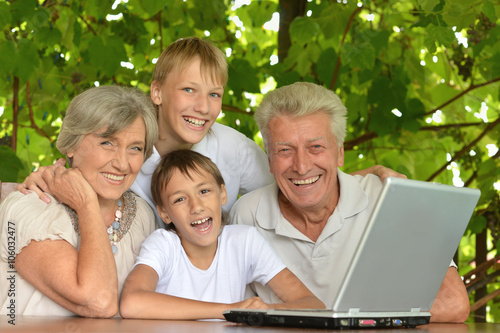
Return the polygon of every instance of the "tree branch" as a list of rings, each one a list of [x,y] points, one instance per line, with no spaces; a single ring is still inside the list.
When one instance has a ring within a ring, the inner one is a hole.
[[[379,136],[374,131],[370,131],[356,138],[344,142],[344,149],[347,150],[352,150],[354,146],[367,142]]]
[[[17,139],[18,125],[19,103],[19,78],[16,76],[14,76],[13,89],[13,128],[11,142],[11,147],[14,152],[18,151],[17,150]]]
[[[487,81],[477,85],[472,84],[471,86],[457,95],[433,110],[426,113],[423,115],[426,116],[432,114],[450,104],[459,98],[463,96],[471,91],[476,89],[490,84],[496,82],[500,81],[500,77]]]
[[[500,118],[497,119],[497,120],[492,123],[490,123],[482,133],[473,141],[468,145],[463,147],[460,151],[455,154],[452,158],[433,174],[427,179],[427,181],[431,181],[442,172],[447,168],[447,166],[467,152],[475,145],[490,131],[497,125],[500,123]]]
[[[55,141],[44,131],[36,124],[34,117],[30,94],[30,84],[29,79],[26,83],[26,102],[28,107],[29,113],[29,118],[31,123],[31,127],[36,130],[39,134],[45,137],[52,143]]]
[[[423,126],[419,129],[422,130],[429,130],[434,131],[444,129],[453,128],[457,128],[473,126],[478,126],[483,125],[488,123],[482,122],[476,122],[474,123],[465,123],[451,124],[432,126]]]
[[[339,49],[339,52],[338,52],[336,65],[333,78],[329,89],[333,91],[336,83],[341,64],[341,54],[343,45],[344,45],[347,34],[349,31],[353,21],[355,17],[362,9],[362,7],[357,7],[353,12],[350,17],[344,31]]]
[[[243,114],[251,116],[255,115],[253,111],[246,112],[248,111],[246,111],[231,105],[225,104],[222,105],[222,110],[225,111],[237,113]]]
[[[85,23],[87,27],[93,34],[93,35],[97,36],[97,33],[96,32],[90,24],[91,23],[88,23],[82,15],[77,16]]]
[[[478,171],[476,169],[466,182],[464,182],[464,187],[468,187],[472,182],[472,181],[476,179],[478,175]],[[497,153],[492,156],[491,155],[491,159],[495,159],[500,157],[500,150],[498,150]]]
[[[485,305],[487,302],[491,300],[500,295],[500,289],[498,289],[493,292],[483,297],[478,301],[477,301],[472,305],[471,306],[470,311],[473,312]]]

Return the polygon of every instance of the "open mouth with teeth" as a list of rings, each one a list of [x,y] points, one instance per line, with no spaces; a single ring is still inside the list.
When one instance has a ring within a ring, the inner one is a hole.
[[[212,219],[211,217],[207,217],[193,222],[191,222],[191,226],[196,230],[200,232],[203,232],[207,230],[211,227],[212,223]]]
[[[295,179],[291,179],[292,183],[297,186],[307,186],[313,184],[319,180],[320,176],[317,176],[306,179],[297,180]]]
[[[119,181],[123,180],[125,176],[123,175],[117,175],[106,173],[100,173],[106,178],[115,181]]]
[[[202,120],[190,117],[186,117],[186,116],[182,118],[189,124],[195,127],[203,127],[207,122],[206,120]]]

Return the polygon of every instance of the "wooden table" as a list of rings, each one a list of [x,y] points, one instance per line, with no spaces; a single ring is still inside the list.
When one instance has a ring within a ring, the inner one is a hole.
[[[73,333],[96,332],[144,332],[153,333],[157,332],[188,333],[203,333],[207,332],[214,333],[239,333],[256,332],[260,333],[273,332],[329,332],[333,330],[316,329],[281,328],[265,327],[253,327],[222,321],[176,321],[154,320],[110,319],[100,319],[53,317],[16,316],[15,326],[8,323],[6,317],[2,316],[0,324],[0,332],[56,332]],[[421,332],[444,333],[460,333],[464,332],[485,333],[500,332],[500,324],[474,324],[433,324],[410,329],[377,329],[341,330],[337,332],[348,333],[356,332],[361,333],[379,332],[396,333],[406,332],[408,333]]]

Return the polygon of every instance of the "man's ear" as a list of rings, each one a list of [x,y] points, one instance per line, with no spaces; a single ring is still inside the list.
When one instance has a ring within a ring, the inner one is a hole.
[[[171,221],[166,211],[161,207],[157,205],[156,204],[156,208],[160,217],[164,223],[165,222],[167,224],[171,223]]]
[[[161,85],[158,81],[154,80],[151,84],[150,89],[150,95],[152,100],[155,105],[159,105],[162,104],[161,93]]]
[[[338,165],[336,166],[341,167],[344,165],[344,149],[343,145],[339,148],[338,161]]]

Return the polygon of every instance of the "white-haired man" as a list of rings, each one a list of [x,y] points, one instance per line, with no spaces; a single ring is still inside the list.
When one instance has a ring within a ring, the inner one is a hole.
[[[271,172],[275,179],[275,183],[252,192],[239,199],[231,212],[233,223],[254,225],[271,244],[291,271],[297,275],[311,291],[330,308],[341,278],[346,271],[382,187],[381,179],[375,175],[353,176],[344,173],[338,169],[344,162],[343,142],[346,130],[346,109],[336,94],[324,87],[310,83],[299,82],[274,90],[265,97],[256,113],[255,118],[263,136]],[[470,311],[468,296],[464,285],[455,267],[451,266],[448,271],[430,311],[432,322],[462,322],[467,319]],[[256,293],[265,300],[277,301],[275,297],[265,286],[255,285]]]

